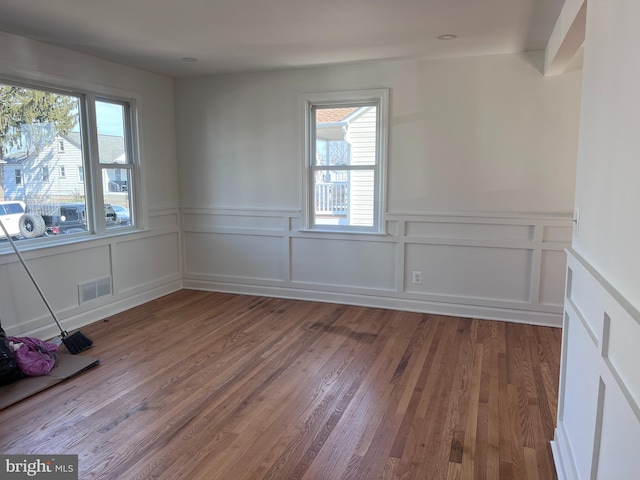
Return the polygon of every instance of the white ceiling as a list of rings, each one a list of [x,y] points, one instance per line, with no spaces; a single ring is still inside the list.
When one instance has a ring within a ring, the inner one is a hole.
[[[159,73],[176,76],[286,68],[388,59],[413,58],[435,58],[510,53],[544,49],[565,0],[69,0],[0,0],[0,30],[47,42]],[[441,34],[457,34],[458,39],[446,41],[436,39]],[[183,57],[197,57],[197,62],[184,62]]]

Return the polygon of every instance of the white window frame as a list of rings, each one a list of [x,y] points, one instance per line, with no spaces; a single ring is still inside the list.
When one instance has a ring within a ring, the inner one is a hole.
[[[0,74],[0,83],[75,97],[79,100],[79,118],[82,147],[82,166],[78,167],[79,183],[83,183],[85,192],[85,203],[87,212],[91,212],[91,217],[87,224],[87,232],[83,234],[73,234],[75,238],[84,236],[90,239],[100,236],[110,235],[142,230],[143,226],[140,203],[142,202],[140,172],[140,155],[137,101],[135,96],[121,95],[112,92],[104,93],[83,87],[58,84],[55,80],[51,82]],[[102,170],[113,165],[100,163],[98,151],[98,138],[95,103],[98,101],[119,103],[126,106],[125,129],[124,133],[127,158],[131,159],[128,164],[118,164],[118,168],[129,170],[131,183],[128,189],[129,201],[132,225],[106,229],[104,191],[102,184]],[[49,236],[40,238],[20,240],[22,242],[42,242],[46,244],[67,243],[68,236]],[[25,184],[24,173],[21,181]],[[60,143],[56,142],[59,148]]]
[[[97,128],[90,129],[90,140],[92,145],[91,156],[90,174],[96,189],[94,196],[95,208],[97,212],[104,212],[104,204],[103,171],[119,169],[128,172],[130,181],[127,191],[131,217],[131,227],[122,226],[107,229],[103,214],[101,218],[101,222],[96,225],[96,232],[101,235],[107,232],[121,232],[125,229],[141,229],[139,210],[140,192],[140,182],[138,178],[139,167],[138,146],[138,132],[136,103],[134,99],[94,94],[88,95],[89,103],[89,116],[92,120],[93,125],[97,125],[96,114],[96,102],[102,102],[118,104],[124,106],[124,138],[126,159],[131,159],[126,163],[119,163],[115,164],[100,162],[98,144],[98,133]]]
[[[386,234],[385,214],[386,210],[386,179],[387,143],[389,124],[389,90],[385,88],[375,89],[301,94],[300,101],[304,127],[303,136],[303,166],[302,213],[303,217],[302,230],[348,233],[363,233]],[[361,106],[375,104],[377,108],[376,135],[376,161],[373,169],[374,173],[374,201],[373,226],[341,225],[314,224],[315,213],[314,188],[314,164],[316,146],[315,129],[315,118],[313,118],[313,107],[334,107],[339,108]]]

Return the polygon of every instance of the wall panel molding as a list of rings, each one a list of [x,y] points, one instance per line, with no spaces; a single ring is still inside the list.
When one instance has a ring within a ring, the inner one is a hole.
[[[300,212],[292,210],[227,209],[185,208],[181,212],[183,242],[183,281],[186,288],[342,302],[371,306],[559,326],[562,322],[565,263],[564,249],[570,245],[572,226],[570,215],[488,214],[387,213],[387,235],[326,233],[300,229]],[[423,282],[417,285],[412,282],[412,271],[422,271]]]
[[[161,208],[149,212],[149,222],[156,225],[154,229],[124,232],[98,237],[72,238],[66,243],[48,246],[44,243],[32,242],[23,254],[25,259],[65,329],[72,330],[162,296],[182,288],[181,239],[179,223],[180,216],[178,208]],[[3,306],[0,319],[5,330],[12,335],[51,338],[60,333],[15,254],[0,255],[0,302]],[[85,282],[106,277],[111,278],[113,294],[80,304],[77,286]]]
[[[640,313],[591,265],[574,250],[567,249],[567,282],[558,411],[558,422],[552,448],[560,480],[634,478],[640,470],[640,458],[633,453],[640,441],[640,377],[638,345],[640,345]]]

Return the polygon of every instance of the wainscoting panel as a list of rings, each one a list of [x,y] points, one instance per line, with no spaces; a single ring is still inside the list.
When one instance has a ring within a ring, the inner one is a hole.
[[[524,241],[533,240],[534,227],[530,225],[512,225],[466,222],[468,223],[436,222],[428,222],[412,221],[407,223],[406,228],[406,236],[411,237],[434,238],[448,238],[490,240],[498,241],[503,240],[522,240]]]
[[[550,305],[560,307],[563,305],[564,284],[566,268],[566,254],[561,251],[555,251],[549,250],[542,252],[541,265],[540,294],[539,302],[544,305]]]
[[[599,383],[597,350],[582,322],[569,312],[569,318],[564,328],[570,333],[565,346],[567,355],[566,365],[564,373],[566,381],[564,402],[565,407],[562,413],[562,424],[566,431],[567,438],[575,453],[573,461],[578,469],[578,478],[589,478],[591,466],[590,462],[594,444],[594,434],[596,423],[596,413],[598,405],[598,387]]]
[[[602,406],[601,423],[602,421],[599,443],[599,455],[596,459],[597,465],[595,478],[604,480],[611,479],[630,479],[639,477],[640,467],[640,459],[638,453],[638,449],[640,445],[640,428],[638,428],[638,419],[630,404],[625,397],[621,389],[614,384],[606,385]]]
[[[76,244],[74,249],[59,247],[56,255],[44,255],[40,252],[30,251],[23,255],[28,266],[53,309],[62,315],[72,312],[79,304],[77,285],[106,276],[110,276],[110,251],[108,245],[98,245]],[[49,326],[53,321],[45,305],[17,257],[13,256],[14,262],[0,265],[0,292],[1,301],[0,318],[3,328],[12,335],[18,335]]]
[[[383,235],[318,232],[302,229],[300,211],[271,210],[214,209],[182,209],[181,223],[183,234],[183,281],[186,288],[317,300],[558,326],[562,325],[562,300],[565,271],[565,250],[570,244],[572,227],[571,214],[550,216],[507,214],[441,214],[387,213],[386,218],[387,233]],[[422,272],[422,283],[413,282],[413,271]]]
[[[257,281],[263,280],[282,281],[284,270],[282,260],[282,238],[274,236],[219,233],[215,234],[202,232],[186,232],[184,236],[185,254],[186,258],[185,265],[186,271],[190,274],[208,275]]]
[[[291,281],[295,283],[305,283],[308,288],[314,285],[351,287],[355,286],[366,289],[380,289],[392,292],[396,290],[395,260],[396,254],[396,244],[391,242],[374,242],[363,240],[352,241],[344,239],[298,238],[291,238]]]
[[[640,442],[640,333],[640,312],[634,308],[587,262],[574,251],[569,248],[567,260],[567,280],[563,342],[563,354],[558,403],[558,422],[552,448],[560,480],[602,480],[636,478],[640,469],[640,457],[637,453]]]
[[[410,267],[405,273],[406,292],[445,295],[454,294],[459,297],[490,299],[500,301],[528,303],[530,299],[530,292],[532,251],[523,249],[480,247],[449,245],[406,244],[405,264]],[[412,271],[421,271],[423,278],[422,284],[412,283]]]
[[[25,259],[52,307],[65,329],[72,330],[182,288],[182,267],[179,211],[176,207],[149,210],[147,221],[149,229],[100,237],[72,238],[65,244],[48,245],[37,241],[21,245]],[[4,329],[11,335],[51,338],[60,333],[46,307],[16,256],[11,253],[0,256],[0,320]],[[111,279],[112,293],[80,303],[78,286],[100,280]]]
[[[112,246],[113,267],[117,280],[114,284],[114,293],[124,293],[145,288],[153,284],[162,283],[168,279],[176,280],[176,272],[180,271],[179,256],[175,253],[179,251],[179,235],[177,231],[144,239],[123,239]],[[138,267],[144,265],[144,269]]]
[[[253,215],[249,214],[240,216],[232,214],[212,214],[205,211],[201,212],[192,211],[183,215],[183,225],[188,228],[232,229],[265,231],[276,230],[282,230],[282,216],[278,215]]]

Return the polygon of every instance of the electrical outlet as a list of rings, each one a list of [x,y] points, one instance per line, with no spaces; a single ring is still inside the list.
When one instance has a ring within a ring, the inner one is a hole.
[[[420,271],[413,271],[412,274],[412,280],[414,284],[422,284],[422,272]]]

